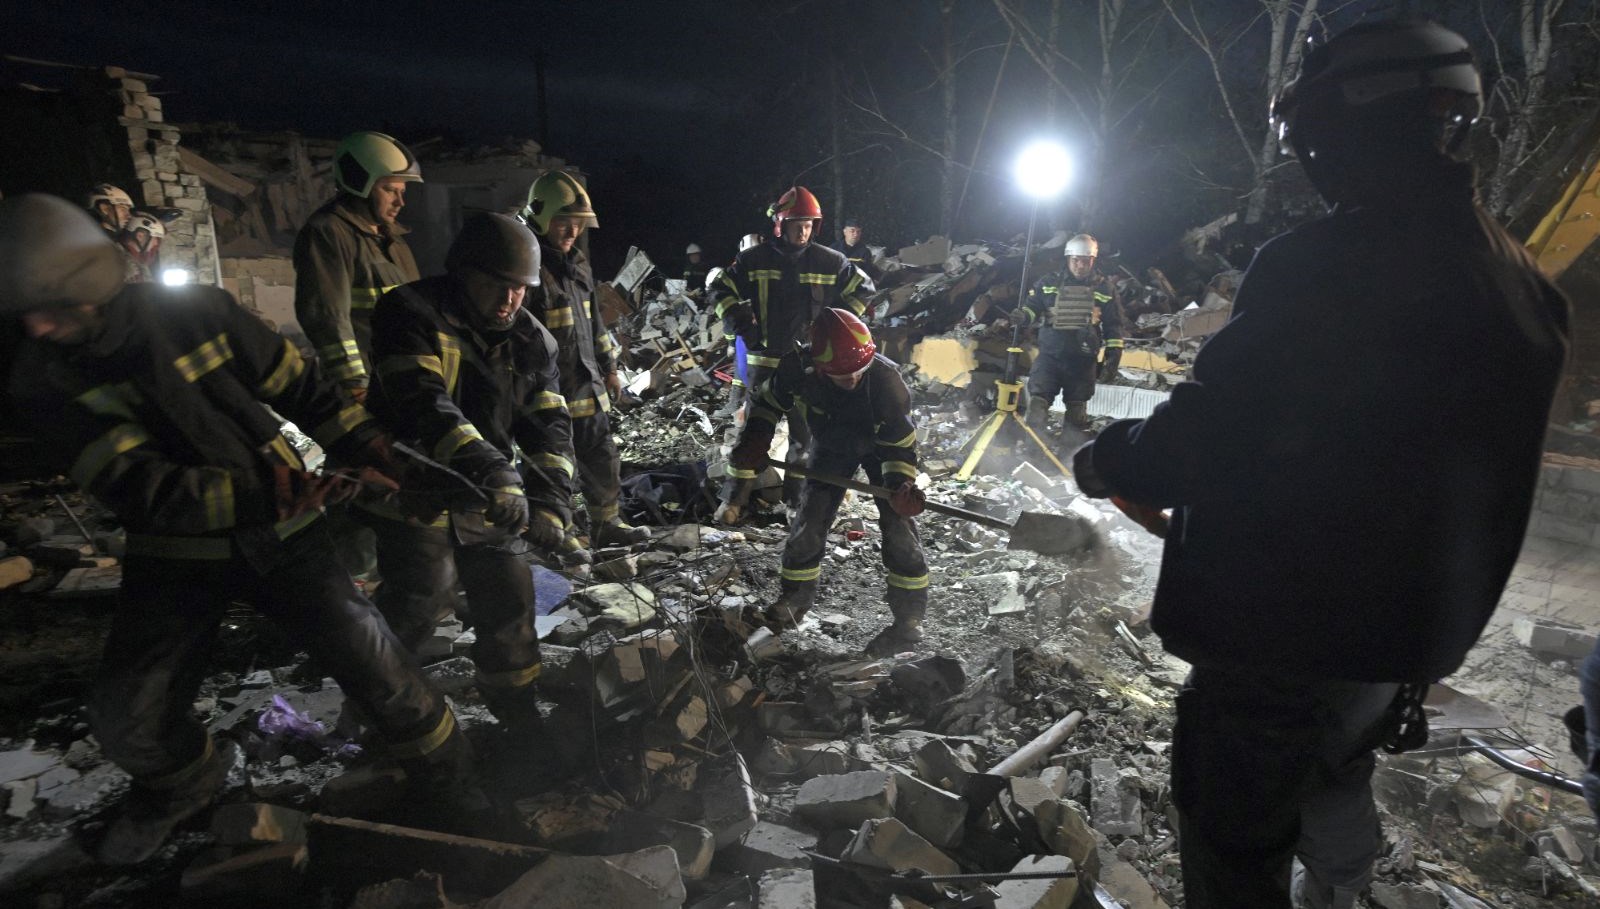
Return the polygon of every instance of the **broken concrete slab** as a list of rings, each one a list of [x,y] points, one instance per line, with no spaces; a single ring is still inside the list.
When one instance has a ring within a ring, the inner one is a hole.
[[[245,803],[222,806],[213,813],[211,821],[211,832],[220,845],[229,847],[283,843],[302,843],[306,841],[306,817],[304,813],[282,806],[264,803]]]
[[[715,838],[710,830],[702,826],[653,815],[631,809],[624,809],[613,816],[611,828],[602,847],[607,853],[628,853],[656,846],[666,846],[672,849],[677,858],[677,867],[685,880],[701,880],[708,874],[715,850]]]
[[[128,780],[128,775],[113,764],[101,763],[74,779],[52,788],[47,793],[41,786],[38,796],[45,801],[44,812],[48,817],[62,820],[85,816],[96,811],[116,794],[122,791]]]
[[[968,779],[979,772],[973,764],[943,740],[932,740],[918,748],[912,759],[918,776],[926,782],[949,791],[960,792],[964,791]]]
[[[628,555],[595,564],[591,569],[593,577],[601,581],[618,582],[627,581],[636,577],[639,572],[639,557],[635,555]]]
[[[684,524],[677,527],[666,535],[656,540],[654,546],[675,553],[683,553],[693,551],[700,548],[703,529],[700,524]]]
[[[1132,836],[1143,833],[1143,811],[1137,788],[1131,784],[1114,762],[1108,758],[1096,758],[1091,763],[1093,828],[1106,835]]]
[[[994,904],[995,909],[1067,909],[1077,895],[1078,881],[1076,877],[1033,879],[1010,879],[999,882],[994,888],[997,898]],[[1058,855],[1027,856],[1010,870],[1014,873],[1049,873],[1074,871],[1075,867],[1070,858]]]
[[[714,833],[716,848],[720,850],[736,842],[757,824],[757,799],[748,768],[742,756],[737,752],[730,752],[702,761],[694,789],[701,798],[705,825]]]
[[[652,909],[677,909],[683,905],[685,893],[681,880],[677,878],[673,852],[665,846],[643,851],[652,855],[632,861],[628,856],[581,856],[554,854],[493,897],[479,904],[479,909],[592,909],[596,907]],[[674,862],[673,874],[669,877],[660,873],[665,861]]]
[[[539,845],[555,849],[576,850],[593,850],[612,827],[614,817],[625,806],[620,799],[588,792],[551,791],[529,798],[517,800],[513,805],[529,829],[529,839]]]
[[[1078,869],[1093,875],[1098,869],[1097,840],[1083,813],[1074,803],[1064,800],[1055,800],[1037,805],[1034,815],[1041,837],[1054,853],[1071,858]]]
[[[897,255],[901,265],[909,267],[924,267],[943,266],[951,253],[951,243],[949,239],[939,235],[934,235],[921,243],[911,246],[901,248]]]
[[[1443,904],[1439,893],[1421,886],[1405,883],[1391,883],[1379,881],[1371,884],[1371,897],[1373,902],[1384,909],[1439,909]]]
[[[858,828],[867,820],[893,817],[896,792],[895,773],[873,770],[815,777],[803,783],[796,797],[794,811],[796,815],[821,828]]]
[[[1039,805],[1057,800],[1059,796],[1041,779],[1033,777],[1013,777],[1006,782],[1012,800],[1016,805],[1031,814],[1036,814]]]
[[[752,877],[758,877],[768,871],[784,868],[810,868],[810,859],[804,852],[817,848],[818,838],[816,832],[767,821],[758,821],[738,846],[730,850],[731,864],[741,872]]]
[[[756,905],[760,909],[816,909],[817,905],[814,877],[810,869],[777,869],[761,875],[758,882],[758,899]]]
[[[591,586],[575,596],[599,611],[594,620],[603,620],[608,624],[621,626],[622,630],[632,630],[650,621],[655,615],[655,595],[647,586],[635,582],[623,583],[608,583]]]
[[[3,787],[8,793],[6,816],[18,819],[26,819],[31,816],[36,806],[37,782],[35,777],[3,783]]]
[[[864,821],[853,840],[841,856],[843,860],[894,871],[905,871],[916,869],[933,874],[955,874],[960,872],[959,864],[897,819],[891,817]]]
[[[987,612],[991,616],[1026,612],[1027,608],[1026,600],[1020,590],[1020,573],[1016,571],[1004,571],[995,573],[969,577],[960,582],[964,588],[972,590],[978,599],[988,603]]]
[[[894,815],[916,833],[934,845],[943,848],[953,848],[960,844],[968,811],[968,802],[957,794],[938,788],[904,773],[896,773]]]
[[[280,894],[294,891],[296,879],[304,873],[309,860],[309,851],[305,843],[280,843],[235,853],[227,848],[198,856],[182,873],[180,888],[185,900],[222,902],[246,899],[252,902],[261,902],[263,894]]]
[[[1594,649],[1597,637],[1594,631],[1541,617],[1525,616],[1516,619],[1513,624],[1513,631],[1518,641],[1532,651],[1560,656],[1570,659],[1583,659]]]
[[[38,776],[60,765],[62,759],[53,753],[34,750],[32,740],[24,743],[27,747],[0,753],[0,784],[24,778]]]
[[[1108,839],[1103,835],[1097,836],[1095,880],[1104,891],[1128,909],[1166,909],[1167,904],[1138,870],[1129,862],[1121,858],[1118,849],[1112,847]]]

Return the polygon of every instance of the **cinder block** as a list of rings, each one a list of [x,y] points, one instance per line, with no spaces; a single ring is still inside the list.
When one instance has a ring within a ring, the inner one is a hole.
[[[760,820],[747,834],[734,852],[734,860],[740,872],[755,878],[769,871],[785,868],[809,868],[810,860],[804,851],[816,849],[818,837],[811,831]]]
[[[763,874],[759,880],[759,892],[757,906],[761,909],[816,909],[817,903],[813,873],[808,869],[782,869]]]
[[[1034,879],[1013,879],[1002,881],[995,887],[997,898],[994,909],[1067,909],[1075,898],[1078,888],[1077,877]],[[1072,859],[1057,855],[1026,856],[1010,870],[1015,873],[1067,872],[1075,869]]]
[[[969,804],[960,796],[929,784],[903,773],[896,773],[895,778],[895,797],[894,816],[903,822],[913,831],[938,847],[953,848],[961,843]]]
[[[883,771],[860,771],[845,774],[821,776],[807,781],[798,792],[794,808],[795,814],[823,829],[843,827],[854,829],[869,819],[892,818],[896,793],[895,774]]]
[[[960,872],[959,865],[935,846],[913,832],[902,822],[894,818],[865,820],[842,857],[845,861],[896,871],[920,870],[932,874],[955,874]]]

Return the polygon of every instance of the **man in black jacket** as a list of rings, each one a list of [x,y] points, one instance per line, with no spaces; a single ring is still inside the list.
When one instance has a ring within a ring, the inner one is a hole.
[[[388,437],[362,406],[341,395],[319,367],[218,288],[124,283],[122,253],[79,208],[52,196],[26,195],[0,203],[0,312],[20,314],[29,335],[12,370],[11,389],[21,409],[72,462],[70,474],[83,490],[116,512],[128,533],[120,602],[90,698],[90,722],[105,754],[134,779],[124,814],[109,830],[97,855],[111,864],[134,864],[154,854],[171,830],[215,799],[233,762],[232,750],[217,743],[190,710],[221,620],[234,599],[251,601],[306,647],[380,732],[391,756],[404,761],[425,798],[469,781],[470,748],[444,701],[427,685],[392,632],[336,559],[321,509],[356,490],[339,475],[310,475],[281,432],[279,413],[298,421],[333,457],[393,472]]]
[[[372,317],[376,380],[367,405],[397,436],[475,484],[482,496],[465,489],[438,498],[435,508],[449,506],[448,517],[429,520],[369,506],[384,581],[375,598],[400,638],[414,648],[450,607],[454,577],[459,574],[477,635],[472,651],[479,686],[492,712],[516,734],[534,735],[540,727],[533,686],[542,666],[532,621],[534,596],[529,568],[516,552],[519,533],[548,553],[560,545],[570,518],[571,480],[574,470],[567,404],[559,392],[554,339],[522,306],[530,285],[539,284],[540,251],[534,237],[520,221],[510,215],[481,213],[466,221],[447,254],[447,274],[400,286],[381,297]],[[405,483],[440,489],[447,480],[426,473]]]
[[[813,241],[822,213],[816,197],[804,186],[794,186],[768,210],[774,222],[774,240],[743,250],[711,291],[710,302],[746,344],[747,384],[752,390],[767,380],[784,355],[806,341],[813,322],[825,308],[838,307],[860,316],[866,312],[866,297],[876,289],[870,279],[838,252]],[[717,520],[738,523],[758,473],[730,465]],[[799,462],[810,440],[805,420],[789,420],[789,462]],[[799,497],[799,482],[785,482],[785,500],[793,506]]]
[[[1357,25],[1307,54],[1301,75],[1273,105],[1280,133],[1333,213],[1273,240],[1259,251],[1238,292],[1231,322],[1204,347],[1187,382],[1146,420],[1115,422],[1073,459],[1084,492],[1174,510],[1151,621],[1167,649],[1195,667],[1178,700],[1173,763],[1174,797],[1181,814],[1184,884],[1190,907],[1288,907],[1291,858],[1301,859],[1298,895],[1309,907],[1351,906],[1368,880],[1381,841],[1369,786],[1375,746],[1415,743],[1425,686],[1457,669],[1493,611],[1519,551],[1538,473],[1547,418],[1567,348],[1568,305],[1521,248],[1475,203],[1470,166],[1451,157],[1480,108],[1479,77],[1466,41],[1432,22],[1405,20]]]

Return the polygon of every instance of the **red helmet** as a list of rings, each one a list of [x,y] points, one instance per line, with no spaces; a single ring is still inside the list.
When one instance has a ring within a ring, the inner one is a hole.
[[[815,195],[803,186],[794,186],[769,208],[768,213],[774,220],[774,236],[781,237],[783,224],[786,220],[797,219],[821,220],[822,216],[820,205]]]
[[[811,355],[816,368],[827,376],[847,376],[860,372],[870,365],[876,353],[876,345],[866,324],[854,314],[845,309],[829,308],[823,310],[813,324],[811,332]]]

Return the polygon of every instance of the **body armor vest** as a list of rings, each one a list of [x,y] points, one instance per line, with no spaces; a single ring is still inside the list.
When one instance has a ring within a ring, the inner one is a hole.
[[[1080,286],[1064,286],[1057,289],[1054,302],[1049,312],[1050,318],[1049,326],[1056,329],[1077,329],[1087,327],[1094,323],[1094,312],[1096,305],[1093,287]]]

